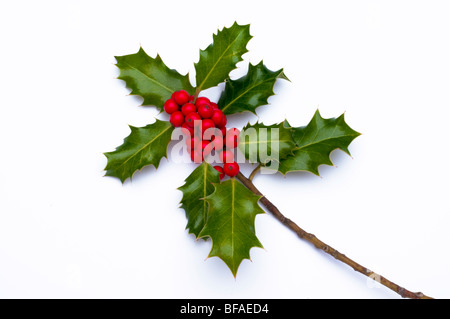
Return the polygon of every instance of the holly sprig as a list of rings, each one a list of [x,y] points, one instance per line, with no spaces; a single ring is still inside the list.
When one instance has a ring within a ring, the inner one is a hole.
[[[414,293],[401,287],[360,265],[304,230],[287,218],[257,189],[252,180],[261,167],[274,169],[283,175],[293,171],[308,171],[317,175],[319,165],[332,165],[329,154],[337,148],[350,155],[348,147],[353,140],[360,135],[345,122],[344,115],[328,119],[322,118],[318,110],[306,126],[292,127],[287,120],[280,123],[266,124],[261,123],[247,124],[241,131],[235,128],[227,128],[227,115],[248,112],[256,114],[257,108],[268,103],[268,98],[274,95],[273,88],[278,79],[288,80],[283,70],[271,71],[261,62],[255,65],[249,64],[247,74],[237,79],[230,79],[230,74],[243,59],[250,38],[250,25],[239,25],[235,22],[231,27],[220,30],[213,37],[213,42],[204,50],[200,50],[200,60],[194,64],[196,85],[190,83],[188,74],[183,75],[165,65],[159,55],[154,58],[147,55],[141,47],[137,53],[115,58],[120,72],[118,79],[124,80],[132,95],[142,96],[144,106],[151,106],[170,114],[170,121],[155,120],[153,124],[138,128],[130,126],[131,133],[115,151],[105,153],[107,158],[106,175],[117,177],[123,183],[137,171],[148,165],[158,166],[162,158],[166,157],[172,134],[177,127],[181,128],[186,140],[186,150],[190,152],[191,159],[200,165],[185,179],[185,184],[178,188],[183,194],[181,205],[187,215],[187,230],[197,238],[211,238],[212,247],[208,257],[216,256],[223,260],[235,277],[242,260],[250,258],[250,248],[263,246],[256,235],[254,223],[257,215],[264,213],[263,206],[287,227],[318,248],[350,266],[355,270],[372,278],[382,278],[380,283],[407,298],[427,298],[421,293]],[[239,164],[235,161],[238,150],[250,163],[257,163],[257,167],[247,179],[239,170]],[[218,101],[214,102],[203,96],[199,97],[202,91],[225,83]],[[214,154],[220,165],[212,166],[209,160]],[[253,133],[253,140],[247,138]]]

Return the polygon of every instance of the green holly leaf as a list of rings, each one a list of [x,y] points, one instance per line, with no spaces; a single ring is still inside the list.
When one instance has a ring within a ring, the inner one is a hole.
[[[226,83],[225,88],[218,102],[219,108],[227,115],[247,111],[256,114],[256,108],[263,105],[266,105],[270,96],[274,95],[273,88],[275,83],[278,78],[288,80],[283,71],[283,69],[276,71],[272,71],[265,67],[262,61],[255,66],[249,64],[248,74],[236,80],[228,80]]]
[[[131,179],[135,171],[139,170],[145,166],[151,164],[158,168],[160,162],[163,157],[167,157],[167,147],[171,140],[172,131],[175,129],[169,122],[156,119],[155,123],[140,128],[136,127],[130,126],[131,134],[123,140],[125,141],[121,146],[117,147],[115,151],[104,153],[108,160],[106,168],[106,176],[113,176],[119,178],[123,183],[127,178]]]
[[[266,164],[274,160],[279,161],[293,154],[293,151],[296,147],[291,128],[284,125],[285,121],[280,123],[267,126],[261,123],[257,123],[253,125],[247,124],[242,130],[239,136],[239,148],[244,155],[246,159],[253,163],[257,163]]]
[[[184,185],[178,188],[184,194],[181,201],[182,207],[185,211],[188,222],[186,228],[197,237],[205,225],[208,213],[208,203],[204,199],[214,191],[213,183],[220,183],[219,172],[206,162],[204,162],[196,168],[187,178]]]
[[[190,83],[188,74],[183,76],[175,70],[168,68],[163,62],[158,54],[155,59],[147,55],[141,47],[136,54],[115,57],[117,61],[116,66],[120,69],[120,74],[118,78],[126,82],[127,87],[131,89],[131,95],[138,95],[144,98],[143,105],[154,105],[161,111],[163,110],[164,102],[171,97],[173,92],[184,89],[191,94],[195,91]]]
[[[209,236],[212,240],[212,247],[208,257],[216,256],[222,259],[230,269],[234,276],[236,276],[238,268],[243,259],[250,259],[250,249],[253,247],[263,247],[255,234],[255,228],[254,224],[256,215],[264,212],[257,203],[260,197],[254,194],[234,178],[218,184],[214,184],[215,189],[213,193],[204,199],[209,203],[209,211],[207,221],[199,236],[200,237]]]
[[[217,85],[229,77],[229,73],[236,68],[236,64],[242,60],[242,55],[248,51],[246,48],[248,42],[252,37],[249,32],[250,25],[239,26],[236,22],[229,28],[224,28],[213,35],[213,43],[204,50],[200,50],[200,55],[199,62],[195,63],[197,90],[198,92]]]
[[[344,119],[344,113],[337,118],[323,119],[317,110],[309,124],[303,127],[292,128],[293,137],[297,145],[294,151],[294,155],[282,160],[278,169],[283,174],[292,171],[309,171],[319,176],[318,166],[323,164],[328,165],[333,165],[330,159],[330,153],[336,149],[340,149],[350,155],[348,148],[349,144],[360,134],[349,127]],[[284,126],[288,126],[287,121]]]

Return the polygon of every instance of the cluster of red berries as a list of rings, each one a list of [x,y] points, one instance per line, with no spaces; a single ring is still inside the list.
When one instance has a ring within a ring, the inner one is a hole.
[[[200,163],[213,151],[218,153],[218,157],[225,166],[213,166],[220,174],[220,179],[224,179],[225,175],[232,177],[237,175],[239,171],[239,165],[234,160],[234,153],[232,150],[238,145],[238,138],[240,131],[234,128],[226,130],[227,119],[216,103],[212,102],[207,97],[201,97],[195,98],[184,90],[180,90],[173,93],[170,99],[165,102],[164,107],[165,112],[170,115],[170,123],[176,127],[181,127],[187,138],[187,147],[191,154],[191,158],[193,162]]]

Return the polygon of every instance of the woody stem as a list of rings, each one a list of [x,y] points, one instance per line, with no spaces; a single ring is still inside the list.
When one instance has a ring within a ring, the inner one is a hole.
[[[284,216],[273,203],[270,202],[255,186],[252,181],[239,172],[236,178],[241,181],[242,184],[255,194],[261,197],[260,201],[274,217],[278,219],[280,222],[293,231],[301,238],[313,244],[317,248],[332,256],[336,259],[346,264],[358,272],[376,281],[397,293],[403,298],[418,299],[434,299],[428,296],[427,296],[420,292],[412,292],[408,289],[404,288],[382,276],[361,265],[320,240],[314,235],[305,231],[292,221]]]
[[[249,179],[251,181],[252,181],[254,177],[259,171],[261,167],[261,166],[259,163],[258,166],[253,170],[249,176],[248,180]]]

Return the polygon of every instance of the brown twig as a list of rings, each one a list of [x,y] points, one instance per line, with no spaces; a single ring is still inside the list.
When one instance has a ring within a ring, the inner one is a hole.
[[[256,168],[252,171],[248,178],[251,181],[253,181],[254,176],[258,173],[261,167],[261,166],[259,163]]]
[[[427,296],[420,292],[412,292],[406,289],[378,274],[359,264],[335,249],[323,242],[314,235],[307,232],[300,227],[281,213],[276,206],[271,203],[255,186],[250,179],[246,178],[241,172],[236,177],[245,186],[254,193],[259,196],[261,196],[260,201],[267,209],[271,213],[283,224],[293,231],[302,239],[304,239],[311,243],[317,248],[332,256],[336,259],[348,265],[358,272],[378,282],[397,293],[403,298],[418,299],[434,299],[428,296]]]

